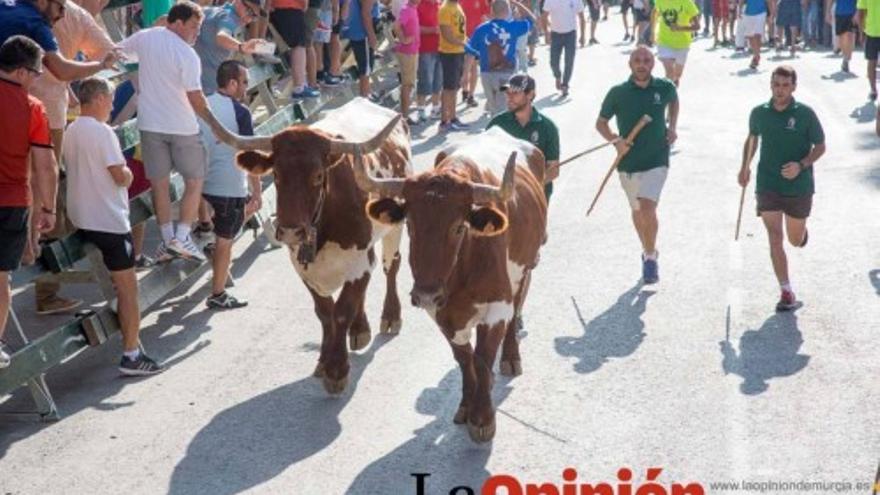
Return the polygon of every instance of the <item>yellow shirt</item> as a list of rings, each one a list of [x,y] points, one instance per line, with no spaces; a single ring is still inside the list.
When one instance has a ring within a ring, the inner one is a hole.
[[[449,26],[455,39],[464,42],[466,38],[465,34],[466,18],[464,13],[458,2],[454,2],[446,0],[439,9],[438,16],[439,26]],[[439,53],[447,53],[451,54],[464,53],[464,47],[455,45],[447,41],[441,33],[439,37],[439,45],[438,49]]]

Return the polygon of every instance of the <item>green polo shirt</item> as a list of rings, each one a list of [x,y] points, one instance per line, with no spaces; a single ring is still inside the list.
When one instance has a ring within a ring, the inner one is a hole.
[[[533,108],[530,119],[525,126],[521,126],[514,113],[509,111],[499,114],[492,119],[487,126],[487,130],[494,126],[498,126],[509,134],[518,139],[524,140],[529,142],[542,151],[547,162],[559,160],[560,152],[559,136],[557,127],[550,119]],[[552,182],[548,182],[545,186],[545,194],[548,200],[552,194],[553,188]]]
[[[609,120],[615,116],[619,135],[625,138],[644,114],[648,115],[653,119],[637,136],[631,149],[618,165],[618,170],[625,172],[640,172],[663,166],[669,166],[669,147],[666,134],[666,118],[665,111],[668,104],[677,100],[676,86],[670,81],[663,78],[653,77],[646,88],[639,87],[632,79],[611,88],[605,97],[600,110],[600,117]]]
[[[750,114],[749,125],[750,134],[761,138],[760,155],[756,180],[756,193],[771,191],[786,196],[804,196],[813,194],[814,190],[813,167],[806,168],[793,180],[786,179],[782,174],[782,167],[785,163],[798,161],[804,158],[810,153],[812,146],[824,143],[824,131],[814,111],[808,106],[793,100],[783,111],[776,110],[771,101],[755,107]]]

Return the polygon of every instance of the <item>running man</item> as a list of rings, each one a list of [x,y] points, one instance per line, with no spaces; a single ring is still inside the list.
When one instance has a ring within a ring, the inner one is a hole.
[[[855,29],[854,20],[856,13],[856,0],[825,0],[826,22],[833,27],[843,56],[843,60],[841,66],[841,71],[845,73],[850,73],[849,63],[851,59],[855,40]],[[832,10],[832,3],[836,4]]]
[[[737,17],[742,25],[741,30],[744,36],[747,40],[753,56],[750,63],[750,68],[756,71],[760,61],[760,54],[762,41],[768,14],[768,0],[738,0],[737,7]]]
[[[750,178],[749,164],[756,150],[749,148],[749,140],[760,140],[761,147],[756,182],[757,213],[762,219],[767,230],[772,264],[781,289],[781,295],[776,307],[777,311],[787,311],[797,308],[797,301],[790,281],[787,258],[784,248],[785,233],[792,246],[804,247],[808,240],[807,219],[810,214],[814,189],[813,165],[826,151],[823,128],[814,111],[808,106],[795,100],[793,94],[797,87],[797,74],[791,66],[779,66],[773,72],[771,78],[772,99],[754,108],[749,117],[749,135],[744,148],[744,164],[738,175],[739,186],[746,187]]]
[[[677,139],[676,129],[679,110],[679,103],[675,85],[667,79],[653,77],[654,56],[647,47],[641,45],[630,55],[629,64],[632,74],[628,81],[611,88],[604,99],[596,125],[598,131],[608,142],[627,135],[644,114],[650,116],[653,121],[644,127],[634,141],[632,148],[623,140],[614,143],[619,153],[628,152],[618,165],[619,177],[632,211],[632,220],[642,245],[642,274],[645,285],[659,282],[658,257],[656,241],[659,226],[656,211],[660,195],[668,173],[670,145]],[[608,122],[615,116],[618,134],[612,132]]]
[[[693,33],[699,32],[700,26],[700,12],[693,0],[657,0],[656,7],[660,21],[657,40],[657,56],[664,65],[666,77],[678,87],[688,55],[689,48],[693,38]]]
[[[877,99],[876,75],[877,69],[878,54],[880,54],[880,2],[865,0],[857,0],[857,8],[858,24],[865,35],[865,47],[864,51],[867,62],[867,77],[870,89],[869,98],[872,102]]]

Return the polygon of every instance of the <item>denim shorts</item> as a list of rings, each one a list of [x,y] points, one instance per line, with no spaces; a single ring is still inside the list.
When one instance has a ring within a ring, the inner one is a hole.
[[[417,95],[422,96],[428,96],[440,92],[442,88],[443,76],[442,67],[437,52],[433,53],[420,53],[418,57],[417,86]]]

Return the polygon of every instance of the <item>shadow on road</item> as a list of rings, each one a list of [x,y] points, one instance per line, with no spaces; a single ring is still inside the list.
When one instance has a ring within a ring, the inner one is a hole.
[[[869,101],[863,105],[852,110],[849,116],[854,119],[858,123],[865,123],[873,121],[875,117],[877,109],[874,103]]]
[[[470,440],[465,426],[453,424],[452,419],[457,409],[461,395],[461,374],[457,366],[448,372],[436,387],[424,389],[416,401],[415,408],[418,413],[433,417],[432,421],[413,432],[415,436],[365,468],[353,481],[345,493],[349,495],[398,494],[416,493],[416,478],[410,473],[430,473],[429,477],[425,478],[426,493],[447,493],[453,487],[467,485],[477,490],[490,475],[486,465],[492,451],[491,445],[477,445]],[[493,402],[497,409],[512,390],[506,378],[498,376],[493,392]],[[506,424],[499,425],[498,435],[502,436],[510,433],[505,431]],[[502,423],[503,412],[498,411],[497,422]]]
[[[168,494],[206,494],[219,495],[240,493],[272,479],[289,467],[320,452],[335,441],[341,432],[339,416],[355,392],[362,374],[380,348],[388,342],[389,338],[378,335],[365,353],[350,356],[351,366],[349,386],[340,397],[328,396],[317,379],[311,376],[254,397],[217,414],[192,440],[187,449],[186,455],[175,467],[168,490]]]
[[[880,269],[874,269],[869,272],[869,278],[879,297],[880,295]]]
[[[768,381],[774,378],[791,376],[803,370],[807,366],[810,356],[798,353],[803,341],[802,334],[798,328],[796,315],[792,312],[775,314],[766,320],[758,330],[747,330],[739,339],[739,354],[730,341],[728,327],[728,336],[720,345],[723,358],[722,367],[725,374],[734,374],[744,378],[739,388],[744,395],[757,395],[766,391],[769,387]]]
[[[559,337],[555,339],[555,347],[558,354],[565,357],[575,357],[580,360],[573,366],[576,372],[585,374],[596,371],[611,358],[620,358],[632,355],[645,338],[644,325],[641,316],[645,311],[648,298],[656,293],[642,290],[642,284],[638,283],[619,297],[616,303],[591,321],[586,322],[576,301],[573,297],[572,304],[583,329],[584,336],[578,337]]]

